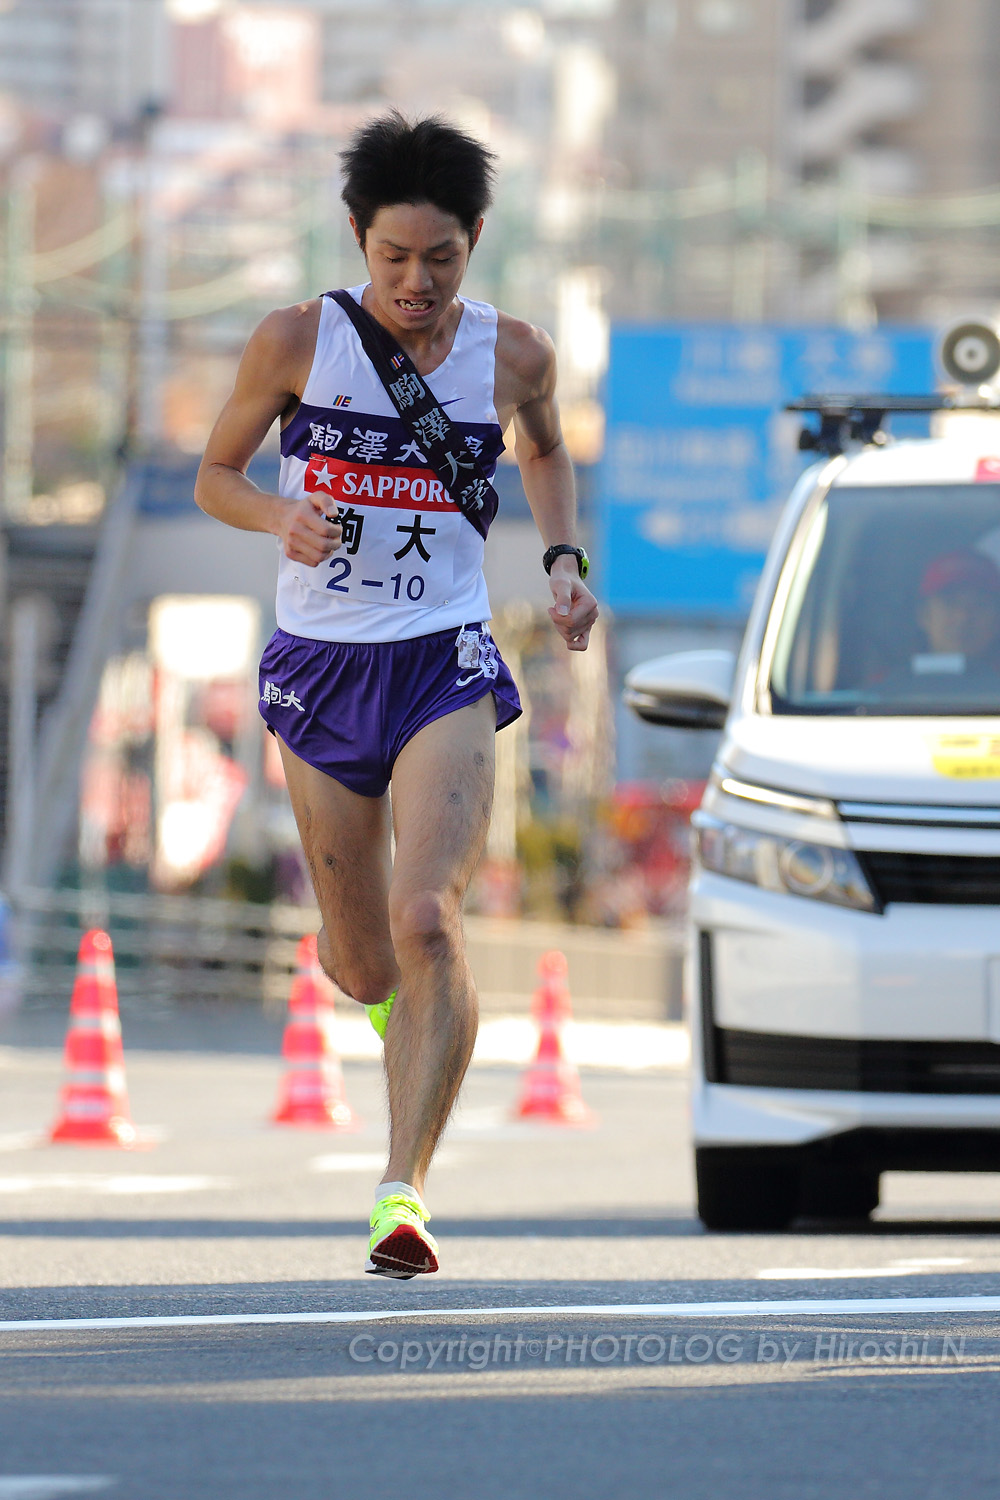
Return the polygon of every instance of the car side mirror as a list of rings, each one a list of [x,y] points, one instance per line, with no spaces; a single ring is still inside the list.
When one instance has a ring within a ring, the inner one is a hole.
[[[719,649],[706,649],[667,655],[635,667],[626,676],[623,698],[627,706],[646,722],[680,728],[711,730],[722,729],[729,709],[737,656],[733,652]]]

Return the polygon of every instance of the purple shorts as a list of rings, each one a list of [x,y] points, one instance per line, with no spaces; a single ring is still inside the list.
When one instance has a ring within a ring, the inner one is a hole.
[[[260,663],[260,711],[267,725],[298,757],[363,796],[378,797],[387,791],[395,759],[409,740],[430,723],[493,692],[498,731],[522,714],[517,688],[485,625],[475,625],[397,642],[375,643],[328,642],[299,637],[278,629],[267,644]]]

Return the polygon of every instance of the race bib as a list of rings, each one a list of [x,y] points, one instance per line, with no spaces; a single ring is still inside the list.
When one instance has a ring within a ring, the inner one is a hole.
[[[303,582],[318,592],[355,601],[435,607],[448,603],[454,590],[456,543],[465,522],[438,479],[424,471],[367,464],[354,464],[315,454],[309,461],[304,477],[305,492],[330,498],[326,513],[341,523],[343,544],[327,563],[299,570]]]

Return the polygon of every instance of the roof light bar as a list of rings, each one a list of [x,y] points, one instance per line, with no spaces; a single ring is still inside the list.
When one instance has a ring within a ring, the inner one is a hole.
[[[818,414],[820,418],[819,430],[804,425],[800,433],[798,445],[801,451],[814,451],[831,456],[840,455],[851,444],[880,444],[886,441],[883,428],[886,417],[892,413],[914,414],[941,411],[1000,410],[1000,395],[992,391],[971,396],[967,391],[957,395],[939,393],[926,395],[850,394],[808,395],[786,404],[786,411]]]

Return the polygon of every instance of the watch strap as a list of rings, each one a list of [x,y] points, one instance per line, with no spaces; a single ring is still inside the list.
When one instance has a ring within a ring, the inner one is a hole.
[[[576,558],[580,577],[584,580],[589,570],[589,561],[586,552],[583,548],[566,544],[556,544],[546,549],[542,561],[545,572],[549,575],[556,558],[562,555],[572,555]]]

